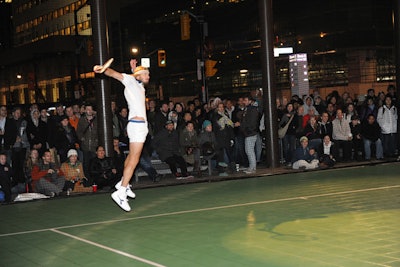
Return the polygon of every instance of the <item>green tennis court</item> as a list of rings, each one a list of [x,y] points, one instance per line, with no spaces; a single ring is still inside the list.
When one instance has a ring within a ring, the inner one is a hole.
[[[0,205],[0,266],[202,266],[400,266],[400,163],[388,163],[381,165],[296,173],[210,183],[201,183],[136,190],[137,198],[130,201],[133,211],[127,214],[114,204],[109,194],[96,194],[87,196],[42,200],[12,205]]]

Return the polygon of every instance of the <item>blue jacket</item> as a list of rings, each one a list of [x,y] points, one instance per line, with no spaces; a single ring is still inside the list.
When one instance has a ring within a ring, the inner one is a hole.
[[[315,159],[318,159],[317,153],[316,151],[314,155],[310,155],[310,147],[306,147],[304,150],[301,146],[297,148],[296,149],[294,152],[293,159],[292,157],[292,162],[295,162],[299,160],[305,160],[308,162],[310,162]]]

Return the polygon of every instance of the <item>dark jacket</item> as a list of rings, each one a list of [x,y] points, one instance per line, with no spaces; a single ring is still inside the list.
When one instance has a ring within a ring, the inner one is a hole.
[[[381,129],[378,123],[376,121],[372,124],[367,123],[369,122],[363,122],[361,125],[361,134],[363,138],[373,141],[376,141],[380,138],[381,134]]]
[[[324,136],[329,135],[332,140],[333,127],[332,122],[329,121],[325,124],[319,123],[320,127],[319,128],[320,132],[320,136],[323,138]]]
[[[12,179],[13,173],[12,169],[8,163],[4,164],[6,165],[0,165],[0,183],[1,189],[4,193],[6,202],[11,202],[11,195]]]
[[[74,149],[76,148],[76,144],[80,144],[80,143],[74,128],[73,127],[69,125],[65,128],[60,125],[56,128],[56,129],[54,133],[52,133],[56,136],[54,138],[55,144],[54,144],[57,149],[57,152],[60,156],[60,161],[62,162],[66,161],[67,157],[67,153],[69,149]]]
[[[298,116],[296,113],[292,113],[291,116],[294,116],[290,123],[287,130],[286,135],[296,135],[296,131],[298,127],[299,119],[298,121]],[[287,116],[288,113],[285,113],[282,117],[279,126],[284,128],[289,121],[291,117]]]
[[[90,162],[89,170],[91,179],[96,182],[101,179],[109,179],[111,180],[115,178],[115,174],[112,173],[112,169],[116,169],[112,158],[110,157],[105,157],[102,159],[95,157]]]
[[[320,133],[320,126],[317,122],[314,129],[309,122],[306,126],[304,129],[303,135],[307,137],[310,140],[317,139],[321,139],[322,137]]]
[[[171,157],[175,155],[179,156],[183,156],[180,150],[179,141],[179,136],[177,131],[173,130],[170,132],[165,128],[160,131],[160,132],[156,134],[153,140],[153,147],[156,151],[162,161],[165,161],[166,159]]]
[[[4,137],[3,135],[4,141],[4,149],[8,150],[11,149],[14,144],[16,140],[17,132],[17,128],[15,120],[7,117],[6,119],[4,131]]]
[[[81,144],[81,149],[84,151],[95,151],[97,146],[98,146],[98,126],[97,117],[93,117],[93,119],[89,121],[85,116],[82,116],[79,120],[77,130],[76,132],[78,137]]]
[[[295,149],[292,160],[292,162],[295,162],[299,160],[304,160],[308,162],[310,162],[315,159],[318,159],[318,155],[317,151],[314,155],[310,155],[310,147],[306,147],[304,150],[302,146],[299,147]]]
[[[46,150],[47,133],[48,135],[46,123],[39,119],[38,121],[38,125],[36,126],[33,122],[32,120],[28,120],[27,125],[27,136],[30,144],[30,148],[32,149],[34,145],[41,144],[42,146],[39,152],[40,155],[43,154],[44,150]]]
[[[212,122],[213,128],[213,132],[215,133],[216,139],[220,146],[225,148],[230,146],[231,144],[231,140],[234,140],[234,131],[232,126],[227,125],[223,128],[219,125],[218,121],[223,116],[216,112],[214,113]]]
[[[154,116],[154,127],[153,132],[154,130],[154,135],[157,135],[159,132],[165,128],[165,123],[167,122],[168,118],[168,114],[165,114],[160,111],[158,111]]]
[[[241,125],[241,130],[245,137],[253,136],[257,134],[259,131],[260,118],[259,113],[257,107],[253,106],[247,106],[243,114]]]

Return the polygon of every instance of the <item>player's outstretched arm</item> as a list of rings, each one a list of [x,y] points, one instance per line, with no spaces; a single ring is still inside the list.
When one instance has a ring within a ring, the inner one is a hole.
[[[123,80],[123,78],[122,74],[106,66],[106,70],[104,65],[96,65],[93,67],[93,71],[96,73],[103,73],[108,76],[118,80],[121,81]]]

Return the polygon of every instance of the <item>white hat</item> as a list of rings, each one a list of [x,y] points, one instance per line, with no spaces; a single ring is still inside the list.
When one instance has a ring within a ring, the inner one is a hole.
[[[76,150],[74,149],[70,149],[67,154],[68,159],[69,157],[74,155],[77,156],[78,156],[78,154]]]

